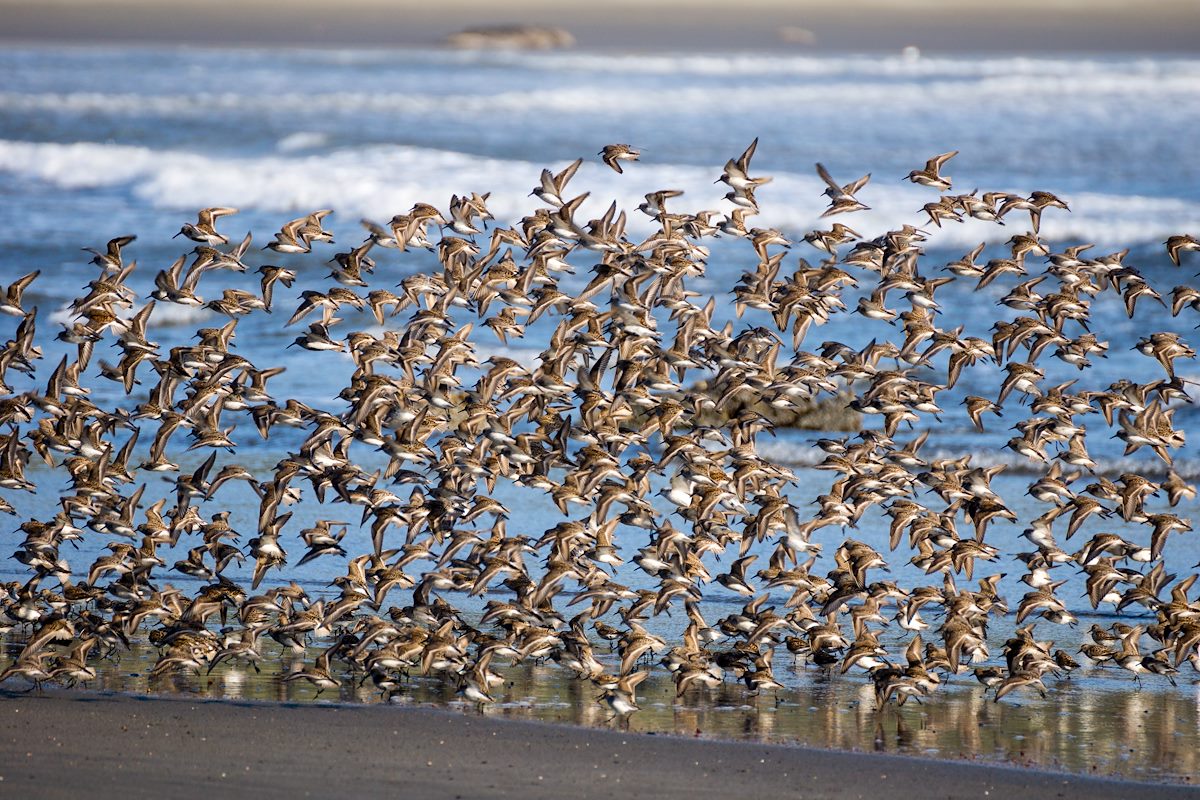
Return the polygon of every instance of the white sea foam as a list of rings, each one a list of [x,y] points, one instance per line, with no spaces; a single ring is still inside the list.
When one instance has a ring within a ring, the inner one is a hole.
[[[319,132],[300,131],[283,137],[276,143],[276,150],[285,153],[289,153],[317,148],[326,144],[329,138],[327,134]]]
[[[1008,473],[1023,475],[1039,475],[1045,472],[1045,465],[1031,462],[1027,457],[1006,449],[982,445],[975,449],[967,447],[943,448],[928,446],[921,451],[921,456],[928,460],[959,458],[967,454],[971,455],[971,466],[976,467],[1004,466]],[[759,455],[770,461],[792,467],[811,467],[824,462],[827,454],[812,443],[823,434],[814,432],[800,440],[792,436],[775,440],[762,440],[756,446]],[[1094,470],[1095,474],[1113,477],[1126,472],[1140,473],[1152,476],[1163,476],[1168,468],[1165,463],[1155,457],[1135,455],[1103,457],[1092,453],[1097,465]],[[1175,459],[1172,469],[1182,477],[1189,480],[1200,478],[1200,460],[1180,457]],[[841,437],[848,434],[834,434]]]
[[[973,58],[925,57],[914,60],[899,55],[882,57],[866,55],[837,57],[796,55],[710,54],[615,55],[580,52],[541,53],[493,53],[463,54],[461,61],[507,65],[553,72],[572,70],[588,73],[621,73],[718,76],[739,75],[753,76],[790,75],[821,77],[857,76],[877,78],[899,77],[908,79],[947,76],[973,78],[1002,75],[1024,75],[1041,79],[1056,76],[1115,76],[1120,77],[1189,75],[1200,76],[1200,64],[1190,59],[1065,59],[1022,57]]]
[[[214,315],[213,311],[204,307],[191,306],[174,303],[158,302],[147,321],[147,327],[154,328],[169,327],[189,325],[207,320]]]
[[[1164,476],[1169,468],[1166,463],[1152,456],[1139,455],[1102,457],[1091,454],[1096,462],[1093,474],[1115,477],[1127,472],[1143,474],[1149,476]],[[1024,456],[1008,450],[983,447],[970,453],[972,466],[977,467],[1005,466],[1007,472],[1023,475],[1040,475],[1046,473],[1045,465],[1033,462]],[[1170,468],[1185,479],[1194,480],[1200,477],[1200,461],[1190,458],[1176,458]],[[966,454],[963,449],[949,449],[931,448],[926,452],[922,451],[922,456],[928,459],[954,459]]]
[[[444,206],[452,193],[491,191],[489,206],[498,219],[511,222],[534,209],[539,202],[527,196],[543,166],[563,166],[475,156],[457,152],[401,146],[374,146],[295,156],[224,157],[193,152],[97,143],[60,144],[0,141],[0,170],[69,189],[129,185],[140,199],[156,208],[184,212],[216,203],[286,214],[322,207],[335,208],[344,220],[361,215],[385,220],[421,201]],[[1071,214],[1052,209],[1043,217],[1043,236],[1055,241],[1082,240],[1117,246],[1162,242],[1169,235],[1189,229],[1200,216],[1200,203],[1180,199],[1083,193],[1071,197]],[[726,186],[713,183],[718,171],[689,165],[642,163],[620,176],[591,161],[577,175],[575,184],[592,192],[580,219],[599,216],[613,199],[631,212],[630,229],[637,234],[649,229],[649,222],[634,210],[646,192],[669,187],[687,192],[674,206],[681,210],[729,208],[722,198]],[[754,224],[776,226],[796,236],[826,222],[818,218],[824,207],[823,185],[814,174],[776,172],[774,182],[758,191],[763,213]],[[927,224],[918,209],[933,196],[925,189],[896,182],[875,181],[859,194],[874,209],[845,219],[863,234],[874,235],[903,223]],[[933,244],[951,247],[971,245],[1007,233],[988,224],[972,221],[931,230]],[[1040,187],[1006,187],[1019,193]]]
[[[715,99],[725,113],[770,109],[802,109],[826,105],[882,111],[953,105],[971,108],[1017,103],[1023,113],[1061,108],[1062,97],[1070,97],[1073,106],[1089,114],[1115,114],[1114,102],[1124,106],[1119,113],[1129,114],[1128,104],[1169,114],[1174,104],[1200,96],[1200,67],[1172,71],[997,72],[977,75],[944,73],[872,75],[851,74],[840,80],[802,80],[808,73],[774,75],[775,80],[708,84],[695,74],[693,83],[629,85],[610,81],[587,82],[568,88],[534,88],[484,93],[440,93],[339,91],[155,94],[94,92],[0,93],[0,111],[124,115],[147,114],[187,118],[210,117],[215,114],[285,109],[294,114],[317,108],[327,113],[412,114],[436,113],[443,120],[506,113],[570,114],[593,113],[693,113],[711,108]]]
[[[775,108],[781,112],[832,103],[885,112],[955,103],[975,107],[1007,102],[1006,112],[1062,103],[1064,97],[1087,113],[1130,114],[1129,103],[1165,114],[1187,111],[1186,100],[1200,95],[1200,60],[1070,60],[1015,58],[988,59],[841,57],[726,55],[636,55],[483,53],[380,54],[371,62],[412,71],[429,68],[431,61],[462,70],[509,68],[513,80],[499,80],[493,92],[465,91],[458,85],[372,86],[350,69],[344,91],[317,84],[297,93],[286,83],[260,78],[239,91],[182,92],[166,83],[161,91],[132,92],[84,91],[0,91],[0,112],[84,113],[118,117],[137,113],[210,119],[231,112],[270,113],[274,108],[288,114],[354,112],[379,114],[432,113],[451,118],[493,113],[694,112],[709,113],[715,100],[725,112]],[[551,82],[538,79],[539,72],[552,76]],[[578,77],[564,85],[564,74]],[[646,79],[629,82],[627,74]],[[215,70],[236,69],[222,63]]]
[[[494,356],[512,359],[527,369],[535,369],[540,363],[540,356],[543,351],[533,347],[524,347],[511,345],[505,346],[498,342],[491,343],[475,343],[474,348],[474,357],[481,363]]]
[[[739,76],[756,77],[778,76],[901,78],[908,79],[943,76],[973,78],[1000,75],[1026,75],[1042,78],[1059,75],[1120,76],[1193,74],[1200,77],[1200,63],[1192,59],[1156,59],[1143,58],[1063,59],[1027,56],[980,58],[925,56],[915,60],[899,54],[882,56],[862,55],[840,56],[829,55],[729,53],[703,53],[622,54],[579,51],[541,52],[500,51],[445,51],[328,50],[306,53],[307,59],[345,66],[394,65],[415,63],[465,67],[504,67],[558,74],[568,71],[589,74],[687,75],[715,77]]]

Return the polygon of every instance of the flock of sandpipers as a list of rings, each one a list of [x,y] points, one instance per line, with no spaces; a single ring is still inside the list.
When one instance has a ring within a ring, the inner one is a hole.
[[[1192,529],[1188,520],[1147,500],[1192,501],[1196,491],[1171,469],[1172,451],[1185,444],[1171,405],[1187,396],[1173,364],[1196,353],[1174,333],[1149,333],[1136,348],[1161,364],[1163,378],[1143,384],[1124,379],[1099,392],[1044,385],[1039,359],[1055,358],[1082,370],[1109,345],[1088,329],[1090,307],[1102,294],[1118,295],[1132,318],[1140,300],[1164,301],[1122,252],[1090,258],[1085,245],[1054,252],[1039,235],[1041,215],[1068,205],[1048,192],[952,194],[945,152],[907,177],[939,195],[922,209],[933,227],[967,218],[1029,226],[1007,240],[1004,256],[979,263],[984,244],[930,276],[918,263],[928,232],[910,224],[868,240],[840,222],[802,237],[823,260],[785,262],[791,243],[780,230],[751,226],[764,177],[750,174],[756,142],[723,169],[731,212],[671,210],[681,191],[653,191],[637,209],[655,228],[642,242],[626,238],[626,213],[613,204],[596,220],[577,218],[586,195],[566,192],[582,161],[540,176],[538,209],[512,226],[487,228],[489,195],[453,196],[447,212],[420,202],[332,260],[332,287],[304,291],[286,325],[308,325],[293,341],[315,362],[348,354],[356,368],[347,385],[329,391],[329,410],[271,395],[268,383],[283,370],[239,356],[235,339],[241,317],[271,312],[298,276],[286,266],[260,265],[261,291],[218,287],[222,271],[247,272],[251,236],[234,245],[217,227],[233,208],[207,208],[179,232],[197,245],[157,275],[146,303],[128,286],[127,235],[92,253],[99,273],[75,302],[58,338],[77,347],[40,382],[35,310],[22,301],[37,272],[8,285],[0,310],[21,320],[0,354],[0,487],[6,492],[51,492],[24,474],[34,455],[70,481],[52,518],[23,520],[15,558],[30,577],[0,585],[0,622],[14,657],[0,679],[80,684],[96,678],[95,659],[119,654],[138,636],[159,649],[155,675],[263,664],[266,640],[309,658],[279,678],[326,689],[369,680],[389,697],[413,674],[441,677],[473,703],[491,703],[504,661],[549,660],[594,687],[617,715],[637,710],[636,688],[652,669],[667,669],[682,697],[736,678],[752,693],[775,691],[774,657],[781,649],[818,669],[869,675],[880,705],[930,695],[947,676],[970,671],[999,698],[1089,663],[1170,679],[1186,663],[1200,668],[1200,603],[1189,598],[1196,574],[1176,581],[1162,561],[1166,538]],[[1002,550],[986,540],[990,521],[1017,517],[989,485],[1001,468],[921,456],[924,435],[897,443],[897,432],[940,412],[936,396],[985,359],[1007,372],[995,397],[967,396],[967,412],[982,432],[990,413],[1029,405],[1007,447],[1039,468],[1028,492],[1046,511],[1026,524],[1025,584],[1001,666],[991,666],[989,622],[1010,612],[993,574],[974,582],[975,561],[995,562]],[[753,406],[792,409],[851,390],[850,407],[881,426],[817,442],[832,483],[811,505],[788,499],[797,475],[759,455],[755,441],[773,423]],[[1018,315],[996,321],[990,341],[940,327],[936,289],[949,282],[1018,279],[1001,303]],[[765,321],[759,326],[714,323],[715,297],[703,303],[687,282],[705,274],[711,237],[747,241],[759,261],[730,289],[734,307]],[[1138,612],[1135,625],[1092,626],[1090,642],[1071,655],[1037,634],[1078,621],[1057,591],[1070,571],[1083,571],[1091,606]],[[1147,447],[1162,460],[1166,480],[1098,474],[1087,450],[1085,418],[1097,412],[1131,452]],[[208,308],[230,320],[165,353],[147,334],[162,304]],[[542,317],[555,324],[535,367],[498,355],[480,362],[468,314],[506,343]],[[802,349],[809,331],[841,312],[893,324],[899,340]],[[889,546],[933,579],[926,585],[903,587],[885,577],[886,555],[849,535],[868,512],[890,518]],[[358,508],[372,547],[360,555],[343,547],[350,524],[325,518],[300,531],[287,508],[308,496]],[[281,425],[302,433],[303,442],[267,472],[237,464],[234,434],[270,436]],[[333,239],[323,209],[288,222],[263,249],[296,258]],[[553,499],[564,519],[535,532],[492,495],[500,483]],[[299,565],[319,558],[345,562],[331,595],[315,599],[288,578],[289,551],[303,545]],[[230,481],[246,481],[260,499],[256,531],[238,532],[219,503]],[[435,250],[439,268],[395,280],[370,255],[386,248]],[[818,164],[832,215],[860,211],[870,175],[843,184]],[[701,598],[711,581],[748,599],[741,611],[709,622]],[[1092,518],[1118,517],[1145,537],[1098,532],[1073,553],[1060,547]],[[90,401],[89,382],[119,383],[138,404],[106,410]],[[67,545],[107,536],[106,553],[84,570],[67,562]],[[650,618],[682,607],[688,624],[677,642],[653,634]],[[337,314],[370,309],[379,333],[345,330]],[[628,145],[610,145],[599,154],[617,172],[640,155]],[[170,458],[182,447],[212,451],[195,471],[182,471]],[[1178,286],[1170,309],[1200,311],[1200,290]],[[141,502],[151,474],[174,480],[170,496]],[[468,617],[452,604],[461,595],[491,595],[481,613]],[[1175,265],[1200,242],[1182,234],[1165,243]],[[582,292],[561,291],[562,275],[591,266]],[[874,288],[851,310],[841,300],[846,287]],[[115,366],[91,357],[101,343],[120,348]],[[388,464],[370,473],[354,459],[377,451]],[[194,593],[170,585],[171,571],[201,581]],[[650,588],[632,589],[616,580],[636,568]],[[252,561],[252,579],[237,583],[225,571]],[[824,557],[814,532],[841,529]],[[880,633],[897,628],[908,645],[884,647]],[[12,370],[36,388],[17,393],[6,380]],[[932,369],[945,373],[944,384],[922,381]],[[699,422],[735,404],[720,423]],[[754,569],[756,544],[771,554]]]

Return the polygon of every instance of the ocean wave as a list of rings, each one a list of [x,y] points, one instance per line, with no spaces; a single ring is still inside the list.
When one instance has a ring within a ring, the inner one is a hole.
[[[404,52],[374,50],[346,51],[331,50],[304,56],[341,65],[383,65],[408,62],[484,67],[505,67],[557,73],[568,71],[591,74],[686,75],[718,77],[804,76],[826,78],[845,76],[912,79],[945,76],[960,78],[1019,75],[1043,78],[1057,76],[1185,76],[1200,77],[1200,62],[1193,59],[1122,58],[1064,59],[1025,56],[980,58],[924,56],[915,59],[899,55],[826,55],[669,52],[655,55],[600,53],[583,51],[555,52],[487,51],[468,52],[434,51]]]
[[[652,54],[589,51],[585,49],[562,51],[478,51],[435,48],[303,48],[291,50],[274,48],[212,48],[188,47],[188,59],[210,64],[213,69],[225,68],[251,74],[284,61],[298,69],[320,66],[351,71],[377,71],[382,68],[443,70],[448,67],[522,70],[560,74],[564,72],[653,75],[738,76],[759,77],[775,75],[823,77],[854,76],[907,79],[943,76],[975,78],[997,75],[1027,75],[1045,77],[1064,75],[1102,76],[1113,75],[1200,75],[1200,62],[1193,58],[1122,55],[1086,58],[1019,55],[968,57],[950,55],[860,54],[804,53],[736,51],[714,52],[665,51]],[[89,62],[110,53],[118,58],[128,56],[128,49],[100,46],[53,50],[56,61],[68,64],[71,58]],[[15,58],[37,57],[45,48],[14,46],[5,53]],[[146,45],[138,50],[152,57],[177,59],[179,52]]]
[[[70,92],[0,92],[0,110],[12,113],[66,113],[110,116],[143,115],[196,118],[231,112],[261,113],[284,108],[289,114],[306,113],[437,114],[442,118],[461,118],[500,113],[601,114],[617,110],[626,113],[648,112],[695,113],[718,101],[723,111],[743,112],[761,109],[829,105],[904,110],[954,104],[975,107],[1019,99],[1021,115],[1061,104],[1064,95],[1083,111],[1112,112],[1111,102],[1132,103],[1150,113],[1175,113],[1188,107],[1163,106],[1200,95],[1200,66],[1190,64],[1177,70],[1029,71],[895,73],[851,74],[839,80],[802,80],[808,73],[776,74],[777,81],[736,82],[737,73],[719,73],[725,80],[715,83],[653,83],[631,86],[606,80],[584,81],[572,87],[537,87],[491,92],[392,91],[218,92],[148,93]],[[603,79],[603,69],[587,73]]]
[[[1047,472],[1044,464],[1032,462],[1024,456],[1006,449],[981,444],[978,448],[963,447],[945,448],[929,445],[921,450],[921,457],[929,461],[941,459],[956,459],[970,454],[972,467],[1004,466],[1007,475],[1040,476]],[[770,461],[792,467],[812,467],[823,462],[828,454],[811,444],[819,435],[814,435],[811,440],[782,439],[773,441],[760,441],[756,446],[759,455]],[[1127,472],[1141,474],[1152,478],[1165,476],[1169,468],[1162,460],[1142,456],[1106,457],[1091,453],[1097,464],[1092,473],[1112,478]],[[1200,479],[1200,458],[1176,458],[1171,468],[1185,480],[1194,481]]]
[[[497,342],[493,343],[474,343],[473,353],[476,360],[482,363],[493,357],[500,357],[512,359],[527,369],[531,370],[539,366],[541,361],[540,355],[544,351],[533,347],[523,347],[510,345],[506,346]]]
[[[300,131],[285,136],[279,139],[276,144],[276,150],[283,153],[290,153],[322,147],[328,143],[329,135],[321,132]]]
[[[859,76],[904,78],[950,76],[965,78],[1016,75],[1039,77],[1080,75],[1089,76],[1200,76],[1200,63],[1190,59],[1090,59],[1086,60],[1020,57],[983,58],[923,57],[914,59],[901,56],[795,56],[740,54],[715,54],[611,55],[578,52],[539,54],[507,53],[487,54],[486,58],[494,63],[505,63],[554,71],[568,69],[591,73],[599,72],[651,74],[732,75],[803,75],[816,77]]]
[[[563,164],[539,164],[408,146],[367,146],[316,154],[227,157],[187,151],[85,142],[66,144],[0,140],[0,170],[68,189],[129,186],[141,200],[158,209],[186,212],[215,203],[268,212],[293,213],[324,207],[335,208],[344,219],[366,216],[385,220],[420,201],[443,205],[453,193],[492,191],[489,207],[499,220],[511,222],[532,211],[539,202],[527,196],[543,166],[560,168]],[[1200,203],[1180,199],[1114,195],[1091,192],[1072,195],[1072,213],[1052,211],[1043,218],[1042,236],[1052,241],[1089,241],[1114,247],[1161,242],[1168,236],[1188,229],[1200,215]],[[575,186],[592,191],[579,219],[599,216],[612,200],[631,212],[630,229],[636,234],[650,230],[650,221],[634,211],[645,193],[669,187],[687,192],[673,205],[680,210],[727,208],[723,185],[713,183],[717,170],[689,165],[644,163],[620,176],[590,161],[575,179]],[[796,236],[823,224],[824,186],[815,175],[776,171],[774,182],[758,191],[764,209],[754,224],[778,227]],[[904,223],[926,224],[918,209],[932,198],[929,191],[897,182],[877,180],[859,194],[873,209],[845,219],[869,237]],[[931,241],[939,247],[969,247],[987,238],[998,242],[1010,232],[971,219],[932,230]],[[1040,187],[1008,187],[1020,192]]]
[[[163,302],[157,303],[146,324],[148,328],[162,328],[188,325],[208,319],[214,312],[208,308]],[[64,305],[55,309],[49,316],[49,321],[56,324],[71,324],[79,319],[78,314],[71,309],[69,305]],[[141,310],[141,306],[125,313],[124,318],[129,319]]]
[[[1158,458],[1143,456],[1101,456],[1091,453],[1096,465],[1092,471],[1095,474],[1113,478],[1127,472],[1140,474],[1150,477],[1164,477],[1170,468],[1187,480],[1195,480],[1200,477],[1200,460],[1191,458],[1176,458],[1171,468]],[[982,447],[978,450],[970,451],[972,467],[1004,466],[1007,474],[1038,476],[1045,474],[1047,468],[1044,464],[1032,462],[1024,456],[1005,449]],[[922,451],[922,457],[929,459],[954,459],[967,453],[961,449],[944,449],[932,447]]]

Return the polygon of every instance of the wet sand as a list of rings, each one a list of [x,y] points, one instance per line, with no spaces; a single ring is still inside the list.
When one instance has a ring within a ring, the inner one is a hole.
[[[702,785],[705,796],[861,798],[878,796],[935,798],[986,797],[1172,798],[1195,795],[1190,787],[1102,780],[1049,772],[875,754],[838,752],[786,746],[700,740],[497,719],[426,708],[214,702],[62,691],[33,696],[4,691],[0,693],[0,795],[12,797],[141,797],[206,798],[225,795],[288,796],[339,796],[351,791],[376,796],[482,798],[486,797],[557,798],[622,797],[691,798]]]
[[[449,0],[439,4],[353,0],[333,4],[312,0],[214,0],[198,4],[159,3],[146,0],[108,0],[101,5],[88,0],[0,0],[0,40],[33,42],[50,41],[85,44],[131,42],[151,44],[404,47],[437,45],[448,35],[469,27],[512,24],[556,26],[571,32],[582,49],[702,51],[777,50],[832,52],[896,52],[910,44],[930,53],[1024,53],[1050,55],[1069,53],[1195,53],[1200,51],[1200,12],[1192,0],[1155,0],[1136,4],[1111,0],[1011,0],[998,4],[954,4],[937,0],[850,0],[747,0],[738,4],[714,0],[614,0],[604,3],[565,3],[560,0],[516,0],[499,4],[482,0]]]
[[[513,720],[593,729],[851,752],[865,752],[1046,770],[1135,781],[1182,783],[1200,774],[1200,711],[1196,707],[1196,688],[1184,677],[1177,688],[1152,679],[1136,692],[1122,670],[1090,669],[1072,679],[1052,680],[1045,699],[1032,692],[1012,694],[998,704],[969,674],[946,680],[928,701],[876,709],[872,686],[859,675],[833,676],[782,656],[776,663],[776,677],[786,685],[777,692],[754,697],[743,684],[729,680],[712,689],[694,689],[680,699],[666,670],[655,670],[638,688],[639,713],[615,721],[591,684],[578,681],[554,664],[502,665],[505,683],[492,689],[496,702],[478,711],[456,697],[452,679],[410,675],[390,703],[391,709],[433,707],[471,713],[495,720]],[[317,647],[304,656],[276,652],[266,643],[262,673],[228,662],[205,676],[186,670],[152,677],[160,651],[137,641],[117,660],[95,659],[96,677],[86,689],[108,696],[165,697],[200,702],[300,705],[379,705],[386,701],[372,683],[343,675],[341,686],[318,695],[313,687],[279,678],[316,657]],[[614,656],[601,647],[596,654],[608,672],[618,671]],[[18,679],[0,688],[15,693],[28,685]],[[14,656],[20,647],[8,642],[8,653]]]

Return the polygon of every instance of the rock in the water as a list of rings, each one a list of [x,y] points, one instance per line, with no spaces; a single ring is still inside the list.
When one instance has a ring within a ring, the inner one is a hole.
[[[575,43],[575,38],[564,29],[552,27],[515,25],[472,28],[451,35],[445,40],[448,46],[461,49],[507,49],[540,50],[572,47]]]

